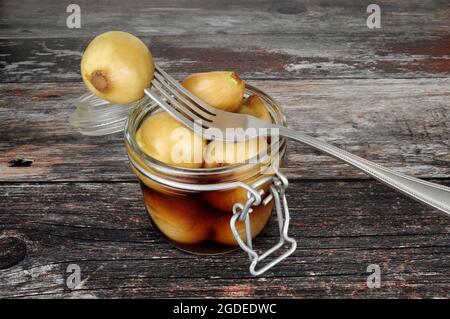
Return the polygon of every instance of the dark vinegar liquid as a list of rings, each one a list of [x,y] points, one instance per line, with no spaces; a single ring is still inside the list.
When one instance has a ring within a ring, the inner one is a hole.
[[[149,187],[141,182],[145,206],[153,224],[173,245],[184,251],[197,254],[221,254],[236,249],[238,245],[231,231],[230,222],[232,211],[221,210],[214,207],[219,205],[212,205],[206,198],[205,193],[171,193],[162,187],[159,191]],[[253,211],[250,216],[252,229],[252,239],[259,234],[269,221],[273,205],[273,199],[269,204],[253,207]],[[236,225],[241,238],[246,241],[244,221],[238,221]],[[228,196],[232,196],[232,191],[220,192],[215,198],[226,201]]]

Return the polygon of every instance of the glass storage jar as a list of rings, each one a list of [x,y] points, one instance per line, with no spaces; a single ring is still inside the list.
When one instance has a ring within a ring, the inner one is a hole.
[[[149,156],[141,150],[136,141],[136,132],[147,117],[163,110],[153,103],[140,103],[129,115],[125,127],[125,142],[131,167],[141,183],[145,207],[155,228],[176,247],[184,251],[197,254],[215,254],[230,251],[240,246],[248,253],[252,262],[251,273],[256,274],[269,268],[295,250],[296,242],[287,235],[289,219],[284,192],[288,182],[272,164],[284,157],[287,139],[281,138],[275,143],[270,143],[265,160],[260,161],[213,168],[186,168],[170,166]],[[258,255],[253,249],[252,241],[264,228],[269,222],[274,205],[276,209],[281,239],[277,245],[263,255]],[[246,84],[246,95],[256,94],[263,100],[275,124],[286,125],[285,117],[280,106],[268,95],[252,86]],[[261,269],[256,271],[256,263],[281,247],[285,241],[291,242],[291,249]]]

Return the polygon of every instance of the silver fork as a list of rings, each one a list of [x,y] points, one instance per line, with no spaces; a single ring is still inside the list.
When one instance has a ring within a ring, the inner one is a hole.
[[[156,66],[155,75],[152,84],[155,91],[146,88],[145,93],[176,119],[187,127],[206,138],[212,138],[207,129],[219,130],[223,135],[212,135],[217,139],[230,140],[249,139],[258,137],[260,129],[277,129],[280,135],[301,142],[347,163],[357,168],[390,187],[420,202],[442,211],[450,216],[450,188],[445,186],[433,183],[399,173],[340,149],[332,145],[307,135],[282,126],[267,123],[251,116],[227,112],[214,108],[192,94],[173,78],[160,68]],[[250,128],[255,129],[246,131],[246,136],[230,136],[226,130],[231,128],[246,130]],[[201,123],[201,127],[194,122]]]

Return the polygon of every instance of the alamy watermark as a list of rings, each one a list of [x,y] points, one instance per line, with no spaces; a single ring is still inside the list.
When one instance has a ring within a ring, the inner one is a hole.
[[[210,128],[204,129],[201,121],[194,121],[194,137],[191,130],[185,127],[178,127],[171,131],[169,138],[173,145],[171,153],[171,161],[176,164],[189,163],[221,164],[226,163],[230,164],[237,163],[263,164],[261,174],[271,174],[272,170],[268,170],[267,166],[278,169],[280,161],[280,136],[278,128],[250,128],[246,129],[238,128],[227,128],[224,130],[216,128]],[[210,140],[216,140],[216,143],[211,143],[206,147],[202,147],[203,139]],[[266,142],[269,140],[270,144]]]
[[[367,279],[366,283],[368,288],[372,289],[381,287],[381,269],[379,265],[377,264],[371,264],[367,266],[366,272],[371,274],[367,277]]]
[[[79,5],[77,4],[69,4],[66,9],[66,12],[71,14],[66,18],[66,24],[67,28],[72,29],[77,28],[81,28],[81,9]]]
[[[366,24],[369,29],[377,29],[381,28],[381,9],[379,5],[375,4],[369,4],[367,8],[366,12],[371,14],[367,17]]]
[[[66,280],[66,285],[69,289],[73,290],[79,288],[79,286],[81,282],[81,269],[79,265],[75,264],[69,264],[66,270],[66,273],[70,273]]]

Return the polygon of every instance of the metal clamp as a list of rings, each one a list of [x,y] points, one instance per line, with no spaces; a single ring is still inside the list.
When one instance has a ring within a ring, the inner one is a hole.
[[[230,220],[230,224],[231,230],[237,242],[242,249],[249,254],[251,263],[249,269],[250,273],[255,276],[259,276],[280,262],[285,259],[295,251],[298,243],[292,238],[288,236],[288,231],[290,219],[289,210],[285,194],[285,191],[288,186],[288,179],[277,170],[275,176],[271,177],[273,183],[269,186],[270,194],[261,202],[261,195],[257,191],[259,199],[255,197],[254,192],[247,194],[248,200],[244,205],[240,203],[236,203],[233,208],[233,215]],[[261,203],[261,205],[267,205],[273,198],[275,205],[277,216],[280,235],[280,239],[278,243],[268,250],[260,255],[253,249],[250,220],[252,211],[251,207],[256,203]],[[281,248],[285,242],[291,243],[290,248],[284,253],[260,268],[255,269],[259,262],[268,257]],[[245,220],[245,226],[247,243],[242,239],[236,227],[237,220]],[[260,181],[256,184],[252,184],[253,188],[264,184]]]

